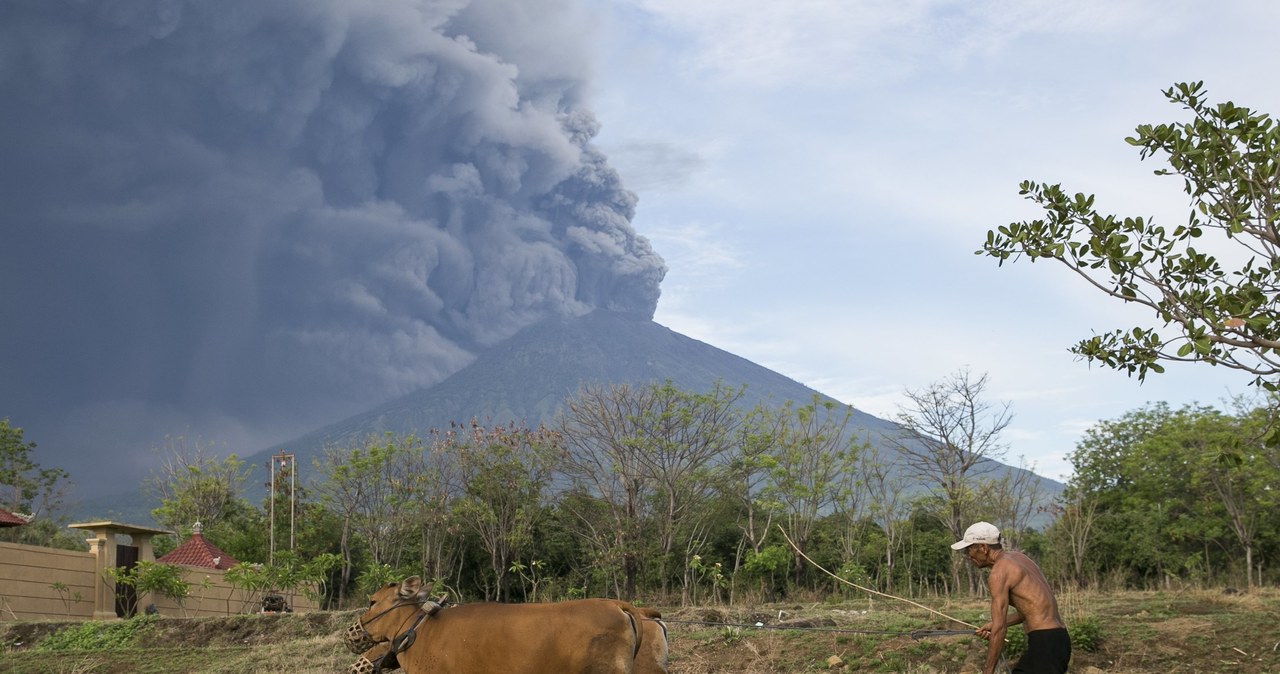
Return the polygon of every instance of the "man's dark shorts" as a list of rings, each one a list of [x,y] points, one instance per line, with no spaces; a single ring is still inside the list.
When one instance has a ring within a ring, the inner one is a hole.
[[[1070,660],[1071,646],[1069,634],[1065,628],[1027,631],[1027,649],[1012,670],[1012,674],[1065,674]]]

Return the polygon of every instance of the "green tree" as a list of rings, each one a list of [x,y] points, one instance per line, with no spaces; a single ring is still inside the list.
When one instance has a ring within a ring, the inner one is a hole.
[[[1264,449],[1258,439],[1262,434],[1255,425],[1260,417],[1246,412],[1234,416],[1210,409],[1189,409],[1183,410],[1175,419],[1170,432],[1186,451],[1184,460],[1190,475],[1191,486],[1199,497],[1202,510],[1214,527],[1229,530],[1242,555],[1246,586],[1255,586],[1254,565],[1262,523],[1280,504],[1274,485],[1280,484],[1280,474],[1266,461]]]
[[[151,512],[157,523],[178,532],[189,532],[196,522],[200,522],[209,534],[215,537],[224,521],[252,507],[240,495],[250,469],[233,453],[220,459],[215,456],[212,445],[195,440],[189,445],[183,437],[167,438],[159,468],[145,480],[144,485],[162,504]]]
[[[725,490],[731,497],[738,500],[740,515],[737,525],[742,534],[734,569],[740,568],[744,553],[759,555],[772,531],[774,518],[781,511],[781,504],[767,497],[770,481],[770,476],[777,464],[775,456],[787,418],[762,404],[756,406],[745,415],[735,434],[735,449],[729,464],[729,483]]]
[[[1177,84],[1164,92],[1169,101],[1190,112],[1190,121],[1141,126],[1125,141],[1139,148],[1140,159],[1165,156],[1169,167],[1156,170],[1156,175],[1180,177],[1191,203],[1188,223],[1169,229],[1144,217],[1122,217],[1097,212],[1092,195],[1070,194],[1060,186],[1023,181],[1019,192],[1045,210],[1045,218],[1013,223],[988,232],[984,247],[978,251],[1003,262],[1020,258],[1056,260],[1109,297],[1146,307],[1170,333],[1142,326],[1120,329],[1080,340],[1071,349],[1088,360],[1144,378],[1148,372],[1163,372],[1161,361],[1200,361],[1236,369],[1255,375],[1254,383],[1275,391],[1280,365],[1280,207],[1280,129],[1269,116],[1229,102],[1213,105],[1206,102],[1203,82]]]
[[[855,510],[849,505],[856,495],[851,482],[861,444],[848,432],[853,410],[815,395],[808,403],[797,406],[789,401],[777,412],[781,418],[781,434],[772,454],[770,485],[765,491],[765,498],[780,505],[788,535],[801,553],[806,553],[820,514],[830,510]],[[802,558],[798,554],[793,562],[794,580],[798,583],[805,568]]]
[[[353,447],[327,447],[315,465],[320,477],[315,487],[319,500],[340,524],[339,553],[343,560],[339,585],[340,602],[345,599],[345,590],[352,584],[358,547],[363,546],[368,552],[370,566],[398,569],[405,563],[405,555],[414,538],[415,517],[422,504],[430,500],[423,495],[422,487],[431,483],[433,476],[416,470],[425,449],[417,436],[398,436],[388,433],[381,436],[372,435]]]
[[[11,425],[8,418],[0,419],[0,506],[12,512],[37,516],[49,511],[61,503],[69,475],[64,469],[41,467],[32,457],[37,444],[32,441],[25,441],[23,429]]]
[[[1168,464],[1168,456],[1160,456],[1151,447],[1152,438],[1158,437],[1174,414],[1167,404],[1157,403],[1125,414],[1116,419],[1103,421],[1088,429],[1069,458],[1075,470],[1067,491],[1083,501],[1096,503],[1096,521],[1093,551],[1089,562],[1098,575],[1129,583],[1158,580],[1166,570],[1176,567],[1178,556],[1169,529],[1174,519],[1186,513],[1184,505],[1170,498],[1186,490],[1178,487],[1183,472]]]
[[[708,540],[708,521],[716,510],[710,504],[727,476],[726,465],[743,418],[735,406],[746,388],[733,388],[716,381],[707,392],[682,391],[667,381],[649,386],[646,395],[648,401],[637,420],[635,440],[642,469],[651,479],[655,487],[654,528],[657,535],[657,570],[662,593],[668,595],[673,567],[681,569],[682,600],[688,601],[695,577],[690,560],[703,549]]]
[[[534,527],[548,497],[548,490],[560,451],[558,435],[542,427],[534,429],[513,426],[486,428],[474,424],[469,432],[460,436],[452,451],[458,457],[463,483],[463,495],[454,505],[459,525],[475,534],[488,558],[493,585],[491,593],[486,586],[486,598],[510,599],[507,577],[519,556],[531,551]]]
[[[69,474],[61,468],[43,467],[32,458],[37,443],[24,439],[23,428],[12,426],[6,417],[0,420],[0,506],[13,513],[31,516],[31,522],[24,526],[0,529],[0,539],[5,541],[82,550],[84,540],[68,534],[64,527],[65,517],[61,512],[66,494],[70,487]]]
[[[1057,536],[1082,541],[1074,551],[1073,572],[1082,576],[1088,563],[1102,575],[1147,585],[1176,576],[1199,581],[1242,570],[1245,582],[1251,584],[1275,535],[1269,514],[1278,506],[1273,486],[1280,482],[1280,474],[1266,459],[1261,439],[1267,412],[1246,411],[1230,414],[1207,407],[1187,406],[1175,411],[1161,402],[1091,427],[1070,457],[1076,470],[1066,494],[1066,504],[1077,510],[1073,517],[1055,524]],[[1091,552],[1086,558],[1082,553],[1086,540]]]
[[[886,591],[892,591],[897,563],[896,555],[900,548],[905,534],[906,518],[910,511],[910,504],[906,496],[906,478],[893,472],[891,463],[882,456],[879,448],[869,445],[859,458],[859,473],[868,498],[867,512],[872,521],[879,527],[884,548],[881,581]]]

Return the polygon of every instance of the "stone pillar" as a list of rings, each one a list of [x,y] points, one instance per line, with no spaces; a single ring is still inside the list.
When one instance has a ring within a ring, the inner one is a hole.
[[[113,620],[117,618],[115,607],[116,596],[114,583],[107,574],[107,570],[116,566],[116,544],[114,535],[103,529],[94,531],[95,536],[87,540],[91,551],[95,556],[95,574],[94,605],[93,620]]]

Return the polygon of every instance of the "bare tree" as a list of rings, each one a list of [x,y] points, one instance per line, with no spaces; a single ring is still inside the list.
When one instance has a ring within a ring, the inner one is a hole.
[[[696,521],[707,513],[700,506],[710,498],[726,464],[741,417],[734,406],[744,391],[716,383],[708,393],[683,392],[667,382],[639,387],[624,385],[584,388],[567,404],[558,426],[567,450],[565,471],[580,486],[607,503],[614,521],[612,546],[622,554],[625,597],[634,596],[645,522],[652,525],[664,593],[671,578],[666,566],[683,532],[698,537]]]
[[[885,537],[885,560],[883,584],[886,590],[892,590],[896,562],[895,553],[901,546],[911,505],[906,496],[906,479],[892,470],[892,464],[882,457],[878,448],[869,446],[859,460],[859,472],[869,500],[867,510],[873,520],[880,526]]]
[[[962,536],[971,516],[970,509],[975,500],[974,479],[994,469],[992,461],[1003,456],[1006,448],[999,436],[1012,420],[1008,404],[992,405],[982,398],[989,380],[986,374],[974,379],[967,369],[963,369],[921,390],[906,390],[908,404],[900,407],[895,419],[900,427],[899,433],[886,434],[885,439],[902,456],[906,468],[934,493],[940,505],[938,517],[957,540]],[[959,584],[959,559],[953,566],[953,580]]]
[[[604,504],[612,521],[609,528],[594,526],[589,507],[580,511],[579,517],[588,532],[594,534],[593,543],[602,559],[615,558],[621,565],[622,597],[634,598],[641,559],[640,544],[643,522],[647,519],[654,480],[647,470],[641,456],[643,450],[636,440],[639,433],[637,420],[650,403],[650,393],[647,387],[635,388],[625,384],[607,386],[593,385],[584,386],[566,402],[557,424],[566,448],[565,473],[583,492]]]
[[[1086,585],[1085,570],[1085,560],[1091,539],[1091,533],[1097,517],[1098,502],[1096,498],[1087,496],[1080,489],[1071,489],[1064,496],[1062,503],[1053,508],[1056,514],[1055,526],[1065,537],[1069,553],[1070,571],[1074,583],[1078,588]]]
[[[983,478],[978,491],[983,495],[981,507],[989,515],[985,518],[997,525],[1010,545],[1017,547],[1021,532],[1027,530],[1033,517],[1040,512],[1043,504],[1042,479],[1032,471],[1033,466],[1027,466],[1021,458],[1017,469],[1011,470],[996,478]]]

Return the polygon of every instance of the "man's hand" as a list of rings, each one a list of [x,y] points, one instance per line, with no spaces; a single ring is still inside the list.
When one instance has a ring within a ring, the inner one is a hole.
[[[992,623],[988,622],[974,632],[978,636],[984,639],[989,640],[991,635]]]

